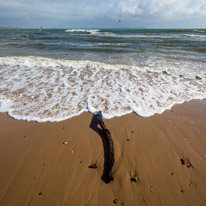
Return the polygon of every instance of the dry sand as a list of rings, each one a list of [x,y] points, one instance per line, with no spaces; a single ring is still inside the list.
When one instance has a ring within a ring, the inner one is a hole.
[[[69,205],[74,206],[129,205],[142,205],[193,206],[206,206],[206,100],[199,101],[195,100],[176,106],[160,115],[155,115],[148,118],[143,118],[132,114],[104,121],[111,133],[114,143],[115,162],[114,169],[114,181],[108,184],[104,182],[102,176],[104,169],[104,142],[94,126],[91,126],[93,115],[89,113],[84,113],[79,116],[57,123],[42,123],[14,120],[4,113],[0,114],[0,206],[31,205],[44,206]],[[94,163],[98,165],[94,170],[87,167]],[[189,166],[181,164],[181,159],[188,161]],[[136,175],[137,182],[132,182],[131,178]]]

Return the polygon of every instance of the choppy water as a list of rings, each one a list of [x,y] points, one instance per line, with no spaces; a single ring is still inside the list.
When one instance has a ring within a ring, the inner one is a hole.
[[[107,30],[87,29],[37,30],[14,30],[0,30],[0,112],[8,112],[10,116],[19,119],[42,121],[58,121],[72,117],[86,111],[95,112],[101,109],[105,118],[110,118],[132,112],[145,117],[158,113],[170,108],[176,103],[181,103],[189,100],[206,98],[206,30],[139,30],[131,29]]]

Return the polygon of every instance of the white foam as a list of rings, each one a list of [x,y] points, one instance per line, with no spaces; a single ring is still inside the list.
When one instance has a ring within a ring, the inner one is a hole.
[[[84,61],[75,61],[36,57],[0,57],[0,112],[7,112],[16,119],[31,120],[42,122],[49,121],[60,121],[80,114],[85,111],[95,113],[100,110],[102,110],[104,118],[111,118],[115,116],[120,116],[129,113],[134,112],[142,116],[147,117],[157,113],[161,113],[167,109],[171,108],[175,103],[181,103],[193,99],[199,99],[206,98],[206,73],[203,69],[202,71],[182,69],[175,67],[164,67],[152,65],[143,67],[124,65],[111,65],[98,62]],[[195,79],[197,75],[202,78],[199,80]],[[184,76],[179,77],[180,74]]]
[[[139,33],[135,34],[126,35],[124,34],[117,34],[111,31],[112,32],[108,31],[103,31],[96,29],[68,29],[64,31],[66,32],[70,32],[74,33],[78,32],[79,33],[82,35],[88,35],[88,34],[96,36],[107,37],[124,38],[154,38],[171,38],[171,35],[153,35],[137,34]],[[87,34],[84,34],[85,33]]]
[[[67,32],[77,32],[88,33],[95,34],[101,30],[93,29],[68,29],[64,31]]]
[[[183,34],[183,36],[193,38],[198,38],[205,39],[206,41],[206,35],[202,35],[190,34]]]
[[[9,109],[11,105],[11,102],[8,100],[6,100],[0,99],[0,112],[9,112]]]
[[[168,39],[166,38],[171,38],[171,36],[169,35],[148,35],[132,34],[128,35],[122,34],[117,34],[110,32],[101,32],[97,31],[99,32],[92,32],[89,34],[93,35],[105,37],[121,38],[129,39],[130,38],[164,38]]]

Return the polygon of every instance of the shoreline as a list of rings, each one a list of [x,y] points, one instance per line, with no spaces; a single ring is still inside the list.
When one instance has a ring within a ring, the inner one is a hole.
[[[9,111],[10,115],[17,119],[44,121],[59,121],[76,115],[84,111],[98,111],[101,109],[104,117],[109,118],[127,113],[132,111],[144,117],[153,115],[155,113],[160,113],[169,108],[176,103],[181,103],[193,99],[200,99],[206,97],[205,74],[204,70],[197,70],[191,71],[186,69],[191,64],[190,60],[185,68],[181,69],[181,65],[173,67],[154,66],[158,61],[152,65],[145,56],[145,64],[141,65],[127,66],[124,64],[109,64],[96,61],[86,61],[81,59],[77,61],[42,57],[41,56],[17,56],[0,58],[1,70],[0,74],[3,75],[2,84],[0,88],[2,92],[2,100],[0,100],[0,111],[2,111],[2,105],[6,107],[5,111]],[[11,107],[8,106],[11,99]]]
[[[184,102],[177,102],[173,103],[173,105],[169,107],[164,109],[160,112],[159,113],[155,113],[149,116],[142,116],[138,114],[134,111],[130,111],[126,112],[125,113],[110,117],[111,116],[106,115],[106,117],[104,117],[103,116],[104,120],[109,120],[115,118],[120,118],[125,116],[128,115],[134,114],[138,116],[138,117],[145,118],[149,118],[155,115],[161,115],[165,112],[171,110],[172,110],[172,108],[178,105],[180,105],[193,101],[205,101],[206,99],[206,98],[202,97],[204,98],[198,98],[182,101]],[[73,119],[71,118],[77,117],[83,114],[84,113],[88,113],[92,115],[96,115],[98,112],[97,110],[93,110],[87,109],[89,110],[84,109],[86,110],[80,112],[75,115],[70,117],[66,117],[60,120],[51,120],[51,118],[49,118],[46,120],[41,121],[36,119],[41,119],[39,118],[30,118],[29,121],[26,117],[22,118],[21,117],[19,118],[14,117],[7,112],[0,112],[0,114],[2,113],[6,113],[9,117],[15,120],[21,121],[32,122],[43,123],[47,122],[52,123],[56,123],[68,120],[69,119]],[[4,108],[3,109],[4,111]]]
[[[108,184],[101,180],[104,167],[104,142],[100,135],[90,126],[93,114],[86,112],[72,118],[58,122],[43,122],[43,123],[13,119],[5,113],[0,113],[0,194],[0,205],[115,205],[146,205],[185,205],[190,206],[194,205],[203,206],[206,201],[206,174],[206,103],[206,99],[201,100],[194,100],[176,105],[160,114],[156,114],[150,117],[141,117],[133,113],[110,119],[103,119],[110,131],[114,142],[114,181]],[[182,164],[181,159],[189,161],[190,167]],[[88,168],[93,163],[97,165],[96,169]],[[136,176],[136,183],[130,180]]]

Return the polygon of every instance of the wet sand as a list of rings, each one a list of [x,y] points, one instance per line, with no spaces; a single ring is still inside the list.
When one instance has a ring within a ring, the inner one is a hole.
[[[150,205],[157,206],[161,205],[174,206],[204,206],[206,202],[206,100],[194,100],[174,107],[160,115],[145,118],[132,114],[108,120],[104,120],[111,133],[114,143],[114,181],[108,183],[104,181],[104,173],[106,148],[104,138],[98,131],[96,126],[91,124],[94,115],[85,112],[79,116],[60,122],[54,123],[47,122],[43,123],[21,121],[12,119],[5,113],[0,113],[0,206],[31,205],[45,206],[62,205],[94,206],[109,205]],[[96,164],[97,168],[89,168],[90,164]]]

